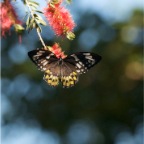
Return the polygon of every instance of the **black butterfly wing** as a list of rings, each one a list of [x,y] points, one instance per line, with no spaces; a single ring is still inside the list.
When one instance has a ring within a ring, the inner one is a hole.
[[[58,64],[59,59],[51,52],[47,50],[41,49],[37,50],[35,50],[28,52],[28,55],[33,62],[37,65],[38,69],[45,72],[43,79],[49,84],[49,85],[54,86],[58,85],[59,81],[60,71],[60,66]]]
[[[75,66],[75,70],[78,74],[82,74],[87,72],[89,69],[95,65],[101,60],[101,56],[98,55],[98,54],[87,52],[77,52],[79,53],[75,53],[71,55],[70,55],[64,59],[64,61],[70,63]]]
[[[39,50],[33,50],[29,52],[28,51],[28,55],[33,62],[35,63],[39,70],[44,71],[46,71],[48,69],[48,65],[52,63],[53,62],[59,61],[58,60],[58,58],[51,52],[47,50],[41,49],[37,49]]]
[[[75,85],[78,81],[79,75],[80,74],[87,72],[87,71],[101,60],[101,56],[98,55],[94,53],[85,52],[81,52],[73,54],[68,56],[64,59],[59,59],[51,52],[47,50],[41,49],[37,50],[34,50],[27,53],[30,58],[37,66],[40,70],[45,72],[43,79],[44,77],[44,79],[49,85],[54,86],[58,85],[59,81],[59,79],[62,83],[63,87],[71,87]]]
[[[101,60],[101,56],[98,55],[94,53],[84,52],[78,52],[80,53],[75,53],[66,57],[67,58],[63,59],[63,62],[61,70],[61,80],[63,87],[71,87],[77,83],[79,78],[79,75],[84,73],[87,72],[87,71]]]

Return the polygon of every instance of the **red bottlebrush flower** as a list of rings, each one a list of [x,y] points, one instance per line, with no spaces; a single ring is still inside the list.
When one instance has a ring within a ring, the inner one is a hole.
[[[61,47],[60,48],[59,44],[56,43],[51,47],[48,49],[53,53],[54,53],[57,58],[61,58],[63,59],[67,56],[63,53],[65,52],[62,52]]]
[[[49,4],[48,3],[48,7],[44,9],[44,14],[49,22],[49,24],[52,28],[56,34],[56,35],[60,36],[64,35],[68,35],[67,37],[68,37],[72,36],[72,32],[73,28],[74,30],[75,24],[72,18],[72,17],[67,9],[61,6],[60,7],[61,0],[60,3],[54,5],[54,7]],[[74,38],[74,34],[73,33],[73,38]],[[71,34],[71,35],[70,35],[67,34]]]
[[[22,21],[18,20],[17,16],[13,7],[9,1],[10,0],[7,0],[2,3],[0,3],[0,10],[1,8],[0,15],[0,24],[2,32],[2,36],[5,36],[5,33],[9,31],[12,25],[17,24],[21,24],[21,22]]]

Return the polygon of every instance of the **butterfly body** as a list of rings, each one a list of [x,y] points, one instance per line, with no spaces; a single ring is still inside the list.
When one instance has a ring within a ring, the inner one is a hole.
[[[37,50],[35,50],[28,52],[28,54],[31,60],[37,65],[38,69],[44,72],[44,76],[43,78],[49,85],[53,86],[57,86],[59,83],[60,82],[62,83],[63,87],[71,87],[75,85],[78,81],[79,75],[87,72],[87,71],[101,60],[101,56],[98,55],[94,53],[84,52],[75,53],[66,57],[67,58],[61,59],[63,58],[58,58],[51,52],[47,50],[41,49]]]

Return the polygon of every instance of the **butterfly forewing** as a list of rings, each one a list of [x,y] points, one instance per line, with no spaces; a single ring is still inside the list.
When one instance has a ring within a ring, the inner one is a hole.
[[[79,76],[76,71],[75,67],[76,66],[72,64],[63,60],[61,66],[60,65],[61,69],[61,75],[60,79],[62,83],[63,87],[68,87],[66,88],[71,87],[74,85],[78,82],[78,76]]]
[[[101,60],[101,56],[98,55],[94,53],[84,52],[78,52],[80,53],[76,53],[69,56],[65,58],[65,61],[70,63],[74,65],[75,65],[76,71],[77,73],[81,74],[87,72],[88,70],[89,69],[99,62]]]
[[[52,52],[42,49],[38,50],[35,50],[28,52],[28,55],[30,58],[37,66],[41,71],[46,71],[48,68],[49,64],[54,62],[58,60],[58,58],[56,58],[56,57]]]

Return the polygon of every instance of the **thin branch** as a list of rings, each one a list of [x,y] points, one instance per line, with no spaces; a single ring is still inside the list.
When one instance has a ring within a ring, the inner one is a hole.
[[[37,29],[36,28],[37,32],[39,38],[41,42],[44,47],[44,49],[48,49],[47,48],[43,40],[38,28]],[[27,6],[33,19],[36,21],[34,15],[33,11],[32,11],[30,6],[29,5],[27,0],[25,0]]]
[[[41,42],[44,47],[44,49],[48,49],[47,48],[44,42],[40,33],[38,29],[37,28],[37,33]]]

